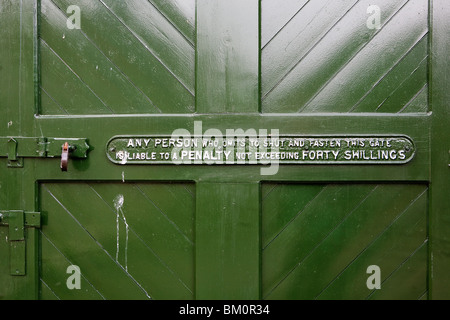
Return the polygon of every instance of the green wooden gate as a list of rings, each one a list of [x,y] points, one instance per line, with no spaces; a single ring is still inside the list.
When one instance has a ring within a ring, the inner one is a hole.
[[[446,0],[330,0],[147,0],[0,0],[0,299],[450,299],[449,175],[450,123],[449,62],[450,6]],[[249,140],[254,132],[276,133],[289,142],[296,138],[357,143],[396,141],[399,137],[411,140],[411,158],[401,163],[376,161],[365,153],[349,154],[341,162],[315,161],[319,151],[331,157],[331,150],[302,148],[312,162],[300,161],[273,163],[171,163],[152,164],[146,154],[139,165],[115,151],[114,138],[130,139],[127,148],[137,148],[137,143],[170,137],[177,131],[195,134],[241,133]],[[60,169],[60,149],[66,140],[70,146],[67,172]]]

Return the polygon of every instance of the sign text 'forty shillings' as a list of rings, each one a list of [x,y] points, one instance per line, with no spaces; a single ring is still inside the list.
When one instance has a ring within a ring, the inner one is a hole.
[[[340,136],[316,137],[287,136],[272,137],[245,136],[225,137],[208,137],[202,136],[185,138],[181,137],[161,136],[120,136],[112,138],[107,144],[107,157],[116,164],[222,164],[228,165],[237,164],[268,164],[272,163],[285,164],[403,164],[408,162],[414,157],[415,149],[412,140],[405,136],[356,136],[348,137]]]

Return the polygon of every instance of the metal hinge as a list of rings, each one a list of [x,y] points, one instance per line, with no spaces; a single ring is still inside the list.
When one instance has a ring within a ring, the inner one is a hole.
[[[40,212],[27,212],[19,210],[9,210],[7,211],[0,211],[0,226],[5,225],[9,226],[9,233],[7,239],[10,244],[10,271],[11,275],[26,275],[26,249],[25,228],[33,227],[39,229],[41,225],[40,220]]]
[[[70,157],[75,158],[87,158],[87,153],[89,149],[89,146],[86,138],[57,138],[35,137],[0,137],[0,157],[8,157],[8,167],[15,168],[23,168],[23,158],[50,158],[61,157],[62,153],[62,149],[66,142],[68,143],[68,149]]]

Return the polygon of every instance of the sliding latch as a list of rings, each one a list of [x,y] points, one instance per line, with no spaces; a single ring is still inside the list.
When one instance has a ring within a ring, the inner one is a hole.
[[[15,168],[19,168],[23,167],[23,158],[49,158],[62,157],[61,168],[65,172],[67,169],[67,162],[69,157],[74,158],[87,158],[87,154],[90,147],[89,146],[86,138],[57,138],[35,137],[0,137],[0,157],[8,157],[8,167]]]
[[[9,228],[7,239],[10,245],[10,271],[11,275],[26,275],[26,237],[25,228],[40,228],[41,225],[40,220],[40,212],[26,212],[19,210],[10,210],[8,211],[0,211],[0,226],[7,225]]]

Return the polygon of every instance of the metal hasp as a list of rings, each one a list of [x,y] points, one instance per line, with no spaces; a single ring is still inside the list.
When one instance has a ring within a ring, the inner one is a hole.
[[[62,171],[67,171],[69,154],[69,146],[68,142],[65,142],[63,146],[62,145],[61,160],[60,167]]]
[[[53,158],[62,156],[62,147],[67,141],[68,145],[68,155],[72,158],[87,158],[87,153],[90,148],[85,138],[57,138],[35,137],[0,137],[0,157],[8,157],[8,167],[15,168],[19,168],[23,167],[23,158]]]
[[[26,274],[26,245],[25,228],[29,227],[40,228],[40,212],[26,212],[19,210],[10,210],[8,211],[0,211],[0,226],[5,225],[9,226],[8,242],[10,243],[10,275],[21,276]]]

